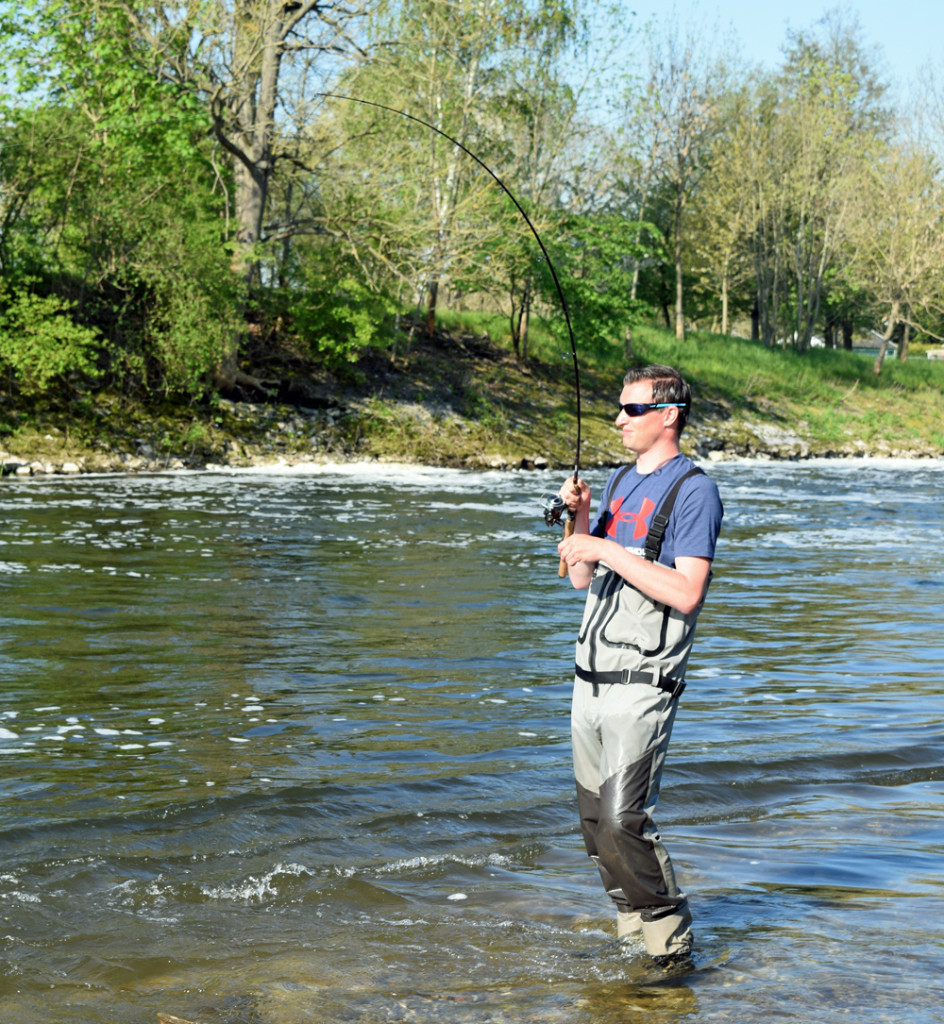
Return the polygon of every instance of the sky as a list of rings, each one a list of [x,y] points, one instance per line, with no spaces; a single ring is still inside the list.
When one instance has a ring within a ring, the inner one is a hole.
[[[922,66],[941,60],[941,49],[944,44],[944,0],[748,0],[674,0],[674,9],[680,17],[710,29],[716,26],[723,36],[732,28],[738,39],[743,57],[750,64],[760,63],[771,69],[778,65],[788,29],[810,30],[828,10],[835,9],[857,16],[865,45],[879,45],[886,62],[886,81],[904,93],[916,82]],[[636,11],[636,23],[643,24],[652,16],[663,20],[673,10],[673,0],[620,0],[626,9]]]

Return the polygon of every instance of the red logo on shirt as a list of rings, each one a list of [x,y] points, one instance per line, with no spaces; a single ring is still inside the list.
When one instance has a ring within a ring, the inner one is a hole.
[[[616,538],[617,524],[621,522],[634,522],[633,540],[645,537],[648,531],[645,519],[655,509],[655,503],[646,496],[643,500],[639,513],[622,512],[621,507],[625,498],[621,497],[610,503],[610,517],[606,527],[606,536]]]

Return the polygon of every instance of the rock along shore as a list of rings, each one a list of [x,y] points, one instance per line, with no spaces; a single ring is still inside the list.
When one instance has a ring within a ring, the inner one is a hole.
[[[114,430],[80,452],[52,435],[44,436],[41,453],[0,451],[0,476],[17,478],[105,473],[157,473],[235,468],[293,467],[298,465],[372,461],[435,465],[473,469],[570,469],[573,462],[533,450],[534,442],[511,431],[490,440],[486,451],[476,450],[476,442],[437,450],[436,433],[471,431],[473,424],[439,405],[427,408],[417,403],[402,403],[403,423],[418,424],[434,439],[426,444],[420,457],[406,430],[401,443],[391,445],[389,433],[381,450],[363,426],[371,421],[371,411],[358,402],[315,409],[221,400],[211,417],[190,428],[190,441],[169,445],[152,424],[128,424],[119,437]],[[799,461],[814,458],[936,458],[944,453],[917,442],[909,448],[880,441],[872,445],[850,438],[840,446],[830,446],[773,424],[712,418],[695,419],[683,436],[683,450],[692,456],[711,461],[744,458]],[[581,452],[582,467],[617,465],[626,460],[614,428],[612,442],[587,444]]]

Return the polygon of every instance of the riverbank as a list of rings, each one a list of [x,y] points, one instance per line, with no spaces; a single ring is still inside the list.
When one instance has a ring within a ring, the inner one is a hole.
[[[272,396],[239,395],[186,405],[143,405],[111,392],[70,396],[29,407],[0,395],[0,474],[29,476],[99,472],[146,472],[373,460],[464,468],[572,468],[577,440],[576,396],[572,367],[565,362],[518,365],[509,353],[486,336],[444,335],[399,354],[374,353],[340,373],[304,366],[273,381]],[[731,458],[787,459],[876,457],[923,458],[944,456],[944,366],[897,365],[876,379],[865,359],[843,352],[779,353],[739,340],[698,335],[680,343],[658,331],[639,331],[635,358],[678,365],[692,382],[696,395],[690,424],[683,437],[684,452],[716,462]],[[581,466],[610,466],[626,460],[613,419],[621,369],[581,366]]]

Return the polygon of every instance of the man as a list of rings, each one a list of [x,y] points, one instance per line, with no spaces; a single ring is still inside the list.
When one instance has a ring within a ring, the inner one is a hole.
[[[691,408],[691,390],[675,368],[655,365],[629,370],[624,380],[616,423],[621,428],[624,447],[636,453],[636,463],[613,472],[605,487],[596,517],[590,521],[591,490],[584,481],[567,480],[559,495],[575,517],[573,533],[558,545],[573,586],[589,590],[577,646],[572,721],[574,762],[580,817],[586,846],[617,909],[617,934],[622,938],[641,931],[648,952],[662,966],[689,959],[692,945],[691,915],[652,817],[697,618],[707,590],[723,511],[716,485],[680,452],[679,439]]]

